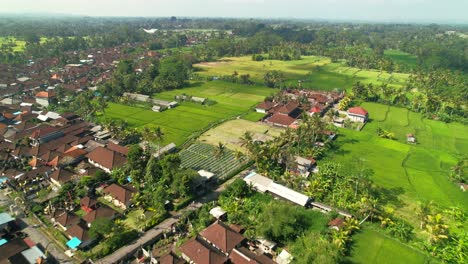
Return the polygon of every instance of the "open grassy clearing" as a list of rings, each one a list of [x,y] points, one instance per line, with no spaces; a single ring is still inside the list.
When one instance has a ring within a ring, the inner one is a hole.
[[[417,222],[414,210],[418,201],[432,201],[443,207],[457,206],[468,211],[468,195],[460,191],[457,185],[450,182],[447,177],[450,167],[454,165],[461,154],[468,152],[468,127],[455,123],[447,124],[440,122],[423,119],[420,114],[411,112],[406,109],[371,103],[366,103],[362,106],[369,111],[371,120],[361,132],[342,129],[337,141],[339,148],[328,156],[327,159],[341,162],[346,166],[353,166],[358,159],[363,159],[370,168],[374,170],[373,180],[379,185],[388,189],[391,196],[399,196],[400,201],[387,201],[397,206],[397,212],[416,226]],[[375,131],[379,127],[394,133],[397,139],[393,140],[378,138]],[[416,145],[406,143],[406,133],[414,133],[419,141]]]
[[[0,46],[2,45],[11,43],[12,44],[12,48],[14,52],[20,52],[24,51],[26,45],[26,41],[22,40],[19,40],[14,37],[0,37]],[[41,44],[46,42],[48,38],[44,37],[42,37],[41,36],[40,41]]]
[[[349,262],[358,264],[377,263],[393,264],[406,263],[410,264],[437,263],[430,257],[421,252],[417,251],[402,243],[369,228],[365,228],[360,232],[352,237],[354,242],[351,252],[351,257],[349,258]]]
[[[146,125],[153,126],[160,126],[164,133],[164,143],[174,142],[178,145],[182,144],[185,140],[195,133],[202,130],[211,124],[228,118],[237,116],[246,113],[266,96],[274,92],[274,89],[258,86],[250,86],[221,82],[223,81],[215,81],[204,83],[197,83],[188,88],[181,89],[159,93],[155,97],[159,99],[174,100],[174,97],[183,93],[194,96],[203,97],[216,101],[217,103],[211,106],[206,106],[189,102],[183,102],[175,108],[160,113],[154,112],[150,109],[113,103],[110,103],[105,113],[105,118],[114,118],[124,120],[134,127],[141,127]]]
[[[279,128],[269,126],[265,124],[253,122],[245,120],[238,119],[236,120],[228,121],[214,128],[209,130],[200,136],[199,141],[213,145],[217,145],[219,141],[224,144],[229,148],[233,150],[237,150],[245,153],[246,149],[241,146],[241,142],[240,138],[248,131],[252,132],[254,135],[258,133],[267,135],[272,136],[277,136],[283,131]]]
[[[331,63],[330,59],[325,57],[311,56],[303,56],[303,59],[294,61],[264,60],[266,61],[252,61],[248,55],[243,57],[230,57],[224,58],[216,62],[211,62],[196,64],[195,67],[199,70],[199,74],[205,76],[214,76],[231,75],[235,70],[240,74],[249,74],[254,81],[258,83],[262,83],[264,74],[268,71],[273,70],[278,70],[285,73],[287,80],[287,85],[292,85],[297,86],[298,80],[302,80],[302,86],[309,89],[332,90],[336,88],[345,89],[349,90],[356,81],[360,81],[364,83],[372,83],[377,84],[388,83],[392,86],[397,87],[401,87],[409,75],[401,73],[391,73],[381,72],[377,70],[363,70],[345,66],[341,63]]]
[[[206,170],[215,174],[218,179],[226,179],[226,177],[239,170],[242,166],[248,162],[248,160],[245,156],[237,157],[231,150],[227,149],[222,153],[217,156],[215,147],[207,144],[197,143],[180,152],[181,166],[185,168],[190,168],[196,170]]]
[[[288,78],[300,79],[304,75],[308,74],[313,67],[327,65],[330,61],[328,58],[315,56],[305,56],[302,60],[288,61],[273,60],[253,61],[250,56],[244,56],[240,57],[229,57],[223,58],[216,62],[201,63],[193,66],[200,70],[199,73],[206,76],[214,76],[231,75],[235,70],[240,74],[249,74],[254,81],[262,82],[264,74],[268,71],[277,70],[284,72]]]

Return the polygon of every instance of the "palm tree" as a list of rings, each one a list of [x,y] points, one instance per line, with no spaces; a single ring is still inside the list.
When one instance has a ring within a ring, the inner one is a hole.
[[[214,157],[219,161],[224,155],[226,151],[226,147],[223,143],[219,142],[217,146],[214,148],[213,153]],[[222,165],[223,171],[223,176],[225,176],[225,166]]]
[[[160,150],[160,146],[164,138],[164,134],[161,128],[161,127],[158,126],[154,131],[154,137],[156,141],[158,144],[157,143],[158,149],[158,154]]]
[[[420,229],[424,229],[423,228],[427,222],[427,216],[431,214],[432,208],[432,201],[428,201],[430,202],[426,202],[422,203],[420,202],[419,201],[418,206],[416,209],[416,213],[420,222]]]
[[[427,216],[427,220],[426,229],[430,235],[430,242],[434,244],[438,243],[444,240],[448,239],[448,225],[445,224],[440,213],[435,215],[429,215]]]

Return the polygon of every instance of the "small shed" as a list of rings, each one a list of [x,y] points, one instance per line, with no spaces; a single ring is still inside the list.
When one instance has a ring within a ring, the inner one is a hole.
[[[226,215],[226,211],[225,211],[219,206],[217,206],[210,210],[210,214],[217,219],[221,219],[222,218]]]
[[[284,248],[278,256],[277,255],[276,262],[279,264],[288,264],[292,262],[293,258],[293,256],[288,252],[287,252]]]
[[[345,220],[342,218],[336,218],[332,220],[328,223],[329,228],[338,231],[344,226]]]
[[[413,134],[409,133],[408,135],[407,133],[407,142],[410,143],[416,143],[416,138]]]

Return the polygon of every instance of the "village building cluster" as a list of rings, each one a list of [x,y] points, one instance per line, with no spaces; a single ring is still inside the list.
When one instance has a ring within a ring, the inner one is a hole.
[[[0,214],[0,263],[10,263],[39,264],[48,263],[48,259],[42,247],[41,247],[21,230],[24,230],[23,224],[20,219],[16,219],[10,214],[5,212]]]
[[[304,114],[311,116],[317,115],[323,117],[328,110],[335,111],[338,116],[332,116],[331,123],[339,127],[344,127],[344,122],[345,118],[352,122],[363,123],[367,122],[369,116],[367,110],[359,106],[350,108],[346,111],[339,111],[337,105],[345,96],[345,92],[332,92],[308,90],[289,89],[280,92],[279,94],[258,104],[255,108],[256,112],[266,114],[262,120],[266,123],[274,126],[286,128],[297,128],[301,121],[301,116]]]

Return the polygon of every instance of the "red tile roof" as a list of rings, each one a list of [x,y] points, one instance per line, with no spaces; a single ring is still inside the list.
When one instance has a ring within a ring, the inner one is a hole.
[[[199,233],[205,238],[205,239],[225,253],[228,253],[245,239],[242,235],[234,231],[217,220],[216,222],[211,225]]]
[[[366,116],[368,114],[367,110],[363,109],[365,108],[359,107],[353,107],[348,109],[348,113],[351,113],[352,114]]]
[[[80,200],[80,206],[90,208],[94,208],[96,206],[97,202],[96,200],[89,197],[90,196],[86,196],[81,199]]]
[[[319,107],[317,106],[313,106],[315,107],[312,107],[309,111],[313,113],[321,113],[322,111],[323,110]]]
[[[38,98],[50,98],[55,96],[55,92],[53,91],[42,91],[38,93],[35,96]]]

